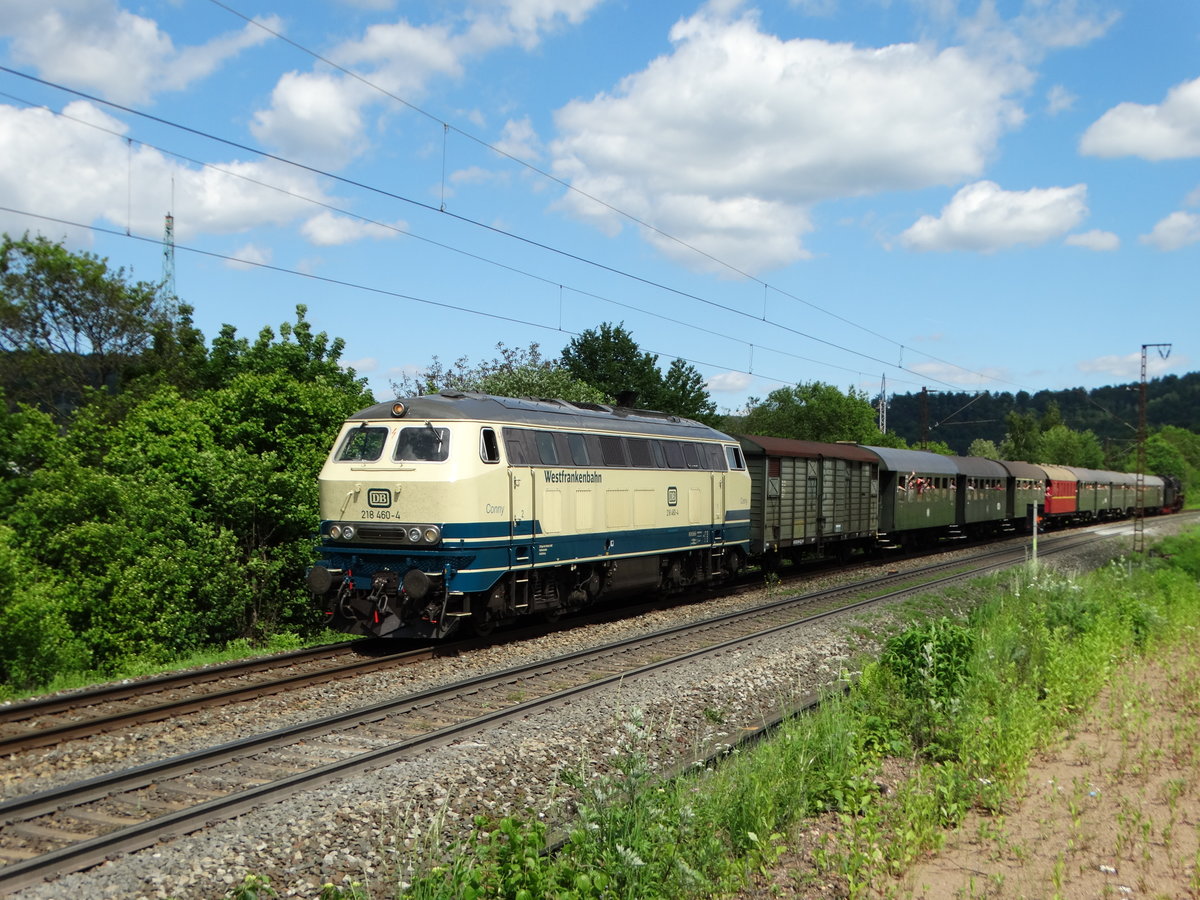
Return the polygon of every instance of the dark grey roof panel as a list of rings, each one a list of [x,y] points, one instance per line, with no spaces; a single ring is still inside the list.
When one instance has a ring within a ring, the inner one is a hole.
[[[765,455],[782,457],[839,459],[877,464],[879,460],[875,454],[855,444],[806,441],[765,436],[753,436],[739,435],[738,439],[747,455],[752,456]]]
[[[953,457],[960,473],[970,477],[1007,479],[1008,471],[997,461],[980,457]]]
[[[1043,480],[1047,477],[1045,472],[1041,467],[1022,461],[1012,461],[1002,460],[998,463],[1007,470],[1013,477],[1037,480]]]
[[[925,451],[866,446],[866,448],[878,456],[882,461],[884,469],[906,473],[911,472],[934,474],[957,475],[959,470],[953,458]]]

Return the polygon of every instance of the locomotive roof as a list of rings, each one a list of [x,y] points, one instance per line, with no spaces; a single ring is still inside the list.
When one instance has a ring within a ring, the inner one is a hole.
[[[878,464],[878,456],[854,444],[807,441],[766,436],[753,436],[739,435],[738,439],[748,455],[761,455],[806,458],[826,458],[841,459]]]
[[[724,433],[696,421],[660,412],[597,404],[578,403],[557,399],[511,398],[479,393],[444,390],[438,393],[379,403],[350,415],[349,420],[398,420],[393,414],[393,404],[403,402],[408,410],[400,420],[473,421],[500,424],[652,434],[699,440],[733,440]]]

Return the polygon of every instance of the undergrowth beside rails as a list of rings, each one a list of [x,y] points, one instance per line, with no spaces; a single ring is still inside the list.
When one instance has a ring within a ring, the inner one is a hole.
[[[1193,629],[1200,607],[1200,533],[1164,540],[1156,556],[1141,564],[1122,560],[1086,577],[1068,577],[1045,570],[1025,570],[996,580],[1003,587],[961,621],[927,619],[890,638],[878,661],[867,664],[849,692],[831,694],[816,713],[789,722],[770,740],[734,753],[718,766],[667,781],[654,771],[648,730],[634,713],[626,724],[626,741],[611,773],[598,778],[582,772],[567,779],[578,794],[576,822],[558,851],[548,855],[546,825],[518,818],[476,819],[472,838],[430,859],[394,891],[413,900],[648,898],[706,897],[736,891],[756,869],[770,865],[785,848],[798,822],[823,814],[834,821],[815,848],[813,875],[851,897],[903,870],[921,854],[940,845],[944,832],[973,808],[998,811],[1019,786],[1031,753],[1057,736],[1089,702],[1123,660],[1176,640]],[[885,765],[906,772],[898,788],[884,796],[880,787]]]

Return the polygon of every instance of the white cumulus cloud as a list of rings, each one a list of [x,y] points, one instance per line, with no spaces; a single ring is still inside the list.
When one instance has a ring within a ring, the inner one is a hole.
[[[392,228],[350,217],[341,215],[325,210],[304,222],[301,228],[302,234],[312,243],[319,246],[335,246],[350,243],[364,238],[381,239],[395,238],[398,234],[398,230],[406,227],[404,222],[396,223]]]
[[[1163,251],[1173,251],[1194,243],[1200,242],[1200,215],[1177,210],[1157,223],[1149,234],[1139,237],[1140,241]]]
[[[1100,230],[1091,230],[1083,233],[1067,235],[1064,242],[1070,246],[1075,246],[1101,252],[1114,251],[1120,248],[1120,240],[1118,236],[1111,232]]]
[[[1086,185],[1014,191],[1005,191],[992,181],[980,181],[961,188],[938,216],[924,216],[901,235],[901,241],[909,248],[920,251],[940,251],[963,250],[988,252],[1018,245],[1038,245],[1060,237],[1080,223],[1087,216]]]
[[[787,264],[805,255],[801,237],[811,228],[810,207],[821,200],[950,184],[981,174],[1001,135],[1021,122],[1024,114],[1009,96],[1028,81],[1023,67],[982,61],[959,47],[939,51],[926,45],[902,44],[873,48],[815,40],[784,40],[763,31],[752,12],[732,20],[713,4],[672,29],[673,51],[624,79],[610,92],[568,104],[555,114],[560,136],[551,146],[555,172],[578,189],[715,255],[751,270]],[[612,213],[574,192],[562,201],[576,216],[614,225]]]
[[[144,102],[162,90],[180,90],[215,71],[222,63],[243,50],[270,40],[270,34],[250,23],[201,45],[179,48],[154,20],[128,11],[112,0],[0,0],[0,35],[9,37],[14,61],[34,67],[46,78],[103,95],[107,99],[126,104]],[[275,30],[281,26],[278,19],[273,17],[261,20]]]
[[[1086,130],[1080,142],[1080,150],[1083,154],[1103,157],[1136,156],[1154,161],[1200,157],[1200,78],[1171,87],[1161,105],[1147,105],[1125,102],[1109,110]]]

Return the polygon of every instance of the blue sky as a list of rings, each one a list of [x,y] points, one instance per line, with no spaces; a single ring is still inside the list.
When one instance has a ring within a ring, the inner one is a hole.
[[[1200,248],[1200,4],[1189,0],[1040,0],[956,3],[952,0],[784,0],[644,3],[631,0],[328,0],[0,1],[0,230],[41,232],[156,282],[162,275],[164,214],[174,214],[176,291],[210,339],[227,322],[247,336],[290,319],[301,302],[315,326],[347,341],[345,358],[385,398],[392,380],[431,363],[494,358],[497,342],[554,356],[580,331],[622,321],[643,349],[696,364],[720,409],[733,410],[781,385],[818,380],[875,393],[885,376],[889,391],[1058,389],[1137,380],[1142,344],[1172,343],[1168,359],[1150,353],[1152,376],[1195,369]]]

